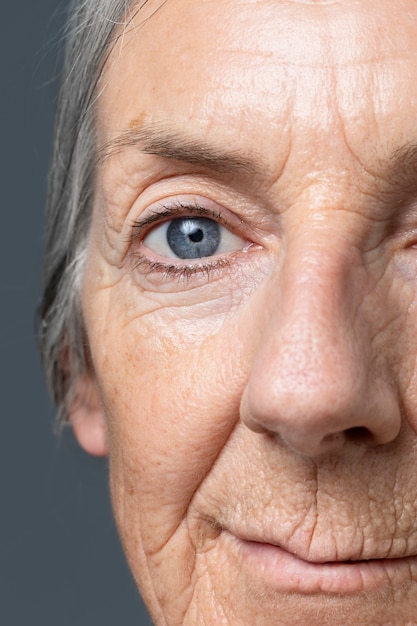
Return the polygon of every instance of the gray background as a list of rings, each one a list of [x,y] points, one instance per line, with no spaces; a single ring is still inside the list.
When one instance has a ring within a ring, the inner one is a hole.
[[[25,0],[18,2],[3,2],[0,45],[1,200],[0,291],[0,379],[1,383],[0,470],[1,491],[0,528],[0,622],[3,626],[138,626],[151,623],[144,610],[126,565],[116,534],[109,504],[106,461],[90,458],[77,447],[69,429],[59,443],[52,432],[53,409],[46,395],[37,353],[34,326],[34,313],[39,297],[42,242],[42,219],[47,165],[49,154],[59,58],[57,43],[67,3],[50,0]]]

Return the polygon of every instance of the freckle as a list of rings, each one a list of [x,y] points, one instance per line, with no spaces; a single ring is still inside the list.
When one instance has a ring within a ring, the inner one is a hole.
[[[143,125],[147,115],[145,111],[143,111],[139,116],[130,121],[129,126],[130,129],[135,130],[140,129]]]

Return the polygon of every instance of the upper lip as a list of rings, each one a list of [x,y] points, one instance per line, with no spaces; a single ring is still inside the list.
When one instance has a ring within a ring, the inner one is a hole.
[[[280,548],[300,559],[310,563],[322,564],[327,563],[336,563],[361,562],[374,561],[388,559],[397,559],[415,556],[415,553],[396,554],[389,550],[384,550],[380,542],[378,547],[371,552],[354,546],[350,544],[347,550],[335,552],[330,552],[329,547],[326,548],[326,540],[320,547],[317,543],[313,550],[309,546],[303,545],[294,541],[291,546],[286,543],[267,536],[260,536],[256,533],[252,534],[241,533],[237,531],[227,530],[240,541],[258,543],[275,546]],[[392,548],[392,542],[390,541],[386,543]]]

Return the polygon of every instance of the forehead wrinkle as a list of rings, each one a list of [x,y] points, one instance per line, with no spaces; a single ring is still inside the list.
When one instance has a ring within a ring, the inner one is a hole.
[[[158,156],[172,161],[177,160],[200,166],[212,171],[223,173],[238,172],[250,175],[253,171],[253,164],[259,164],[258,169],[265,178],[265,170],[261,168],[261,163],[259,157],[248,159],[239,158],[240,149],[234,153],[225,141],[221,141],[218,148],[213,144],[203,142],[198,140],[199,130],[197,130],[196,138],[186,134],[182,127],[179,132],[167,125],[157,125],[152,128],[152,137],[149,137],[149,126],[138,125],[134,127],[128,127],[103,147],[100,152],[100,159],[105,160],[113,155],[121,152],[124,148],[137,146],[143,153]],[[368,166],[366,158],[357,159],[367,173],[377,179],[374,189],[383,197],[383,191],[391,191],[391,197],[398,196],[399,187],[397,186],[398,174],[402,172],[400,181],[402,186],[405,179],[404,168],[395,167],[393,163],[385,169],[382,162]],[[336,37],[325,38],[326,47],[331,48],[337,41]],[[326,58],[332,58],[331,50],[327,49]],[[228,150],[227,155],[223,150],[223,144]],[[332,65],[333,72],[340,68]],[[384,177],[390,182],[379,180]],[[397,177],[394,177],[394,169],[397,173]],[[172,7],[172,2],[165,4]],[[248,154],[253,153],[249,147]],[[372,185],[367,186],[369,190]]]

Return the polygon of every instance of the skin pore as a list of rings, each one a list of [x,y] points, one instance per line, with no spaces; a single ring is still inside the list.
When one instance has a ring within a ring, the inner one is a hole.
[[[116,520],[132,572],[157,625],[269,626],[309,624],[316,625],[410,625],[417,614],[417,376],[417,165],[416,146],[417,6],[412,0],[374,1],[302,2],[271,0],[170,0],[163,4],[151,1],[132,20],[115,45],[99,85],[97,128],[100,158],[82,297],[83,312],[92,360],[91,378],[81,381],[71,417],[76,436],[87,452],[109,455],[111,491]],[[210,257],[179,259],[167,247],[167,224],[187,218],[219,223],[223,247]]]

